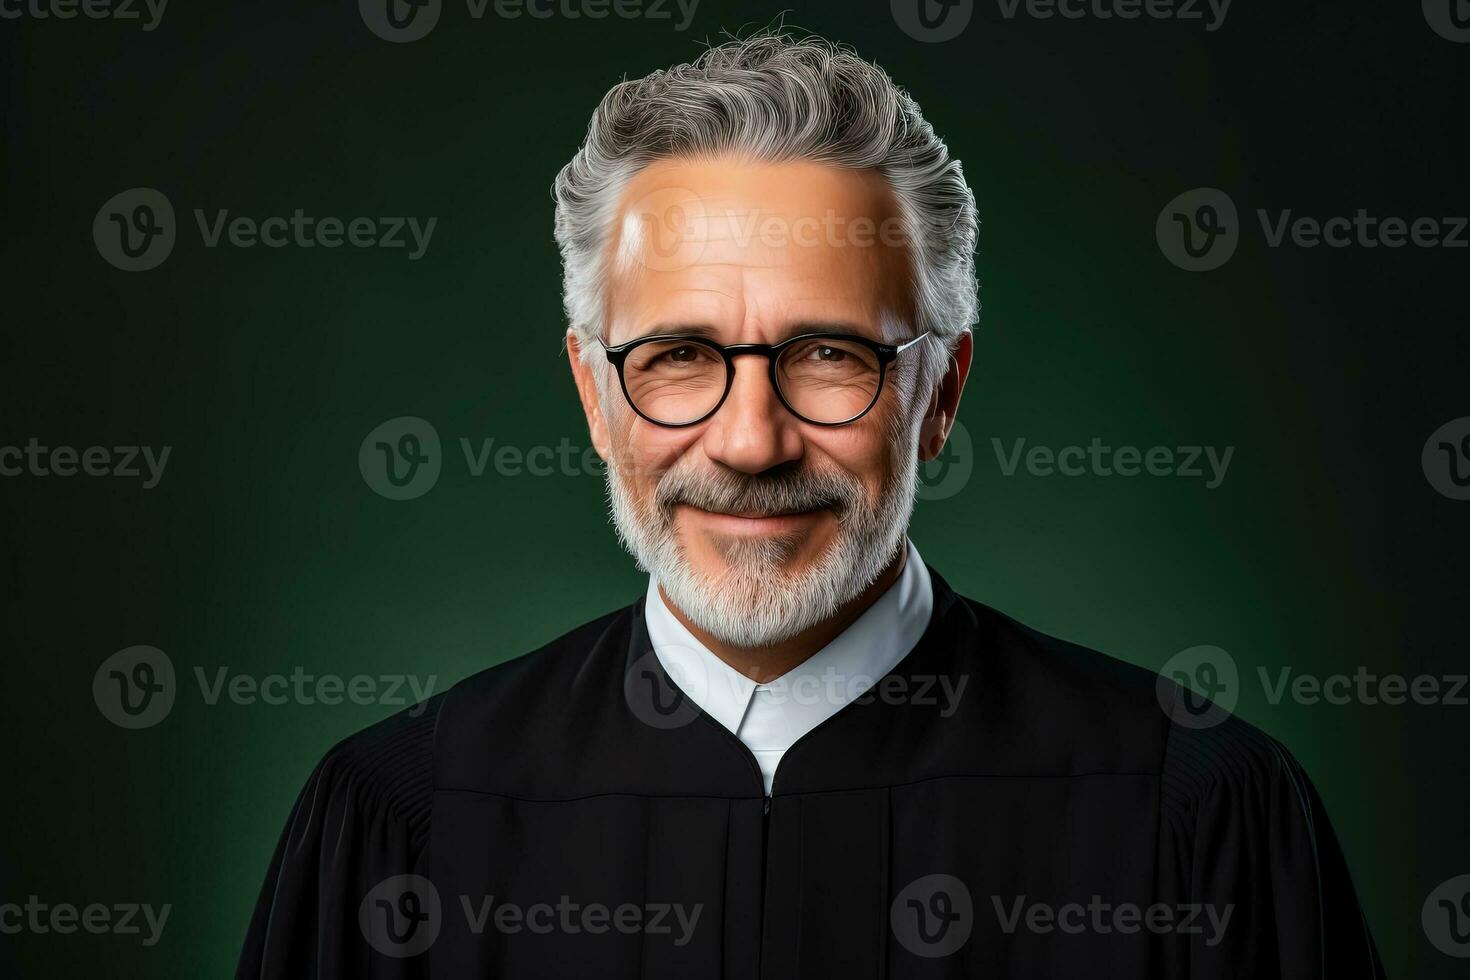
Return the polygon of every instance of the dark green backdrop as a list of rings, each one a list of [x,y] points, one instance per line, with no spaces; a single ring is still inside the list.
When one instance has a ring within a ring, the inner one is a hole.
[[[4,785],[0,901],[172,904],[161,943],[114,935],[0,935],[0,975],[212,978],[228,975],[270,853],[295,794],[324,749],[393,707],[206,703],[193,672],[436,675],[440,688],[634,598],[643,584],[607,526],[597,474],[470,473],[458,443],[585,448],[586,433],[560,346],[563,328],[549,186],[610,84],[693,56],[707,37],[771,22],[784,5],[703,0],[688,31],[658,19],[474,18],[453,1],[427,38],[397,45],[373,36],[352,4],[174,3],[153,31],[123,20],[0,19],[5,66],[3,413],[0,445],[172,446],[164,478],[4,476]],[[911,536],[956,587],[1035,626],[1153,668],[1200,643],[1228,650],[1244,676],[1238,712],[1284,740],[1314,776],[1340,834],[1391,974],[1447,978],[1464,966],[1425,941],[1419,909],[1435,885],[1470,870],[1465,749],[1470,707],[1270,703],[1255,672],[1446,674],[1465,671],[1467,503],[1435,492],[1419,461],[1428,434],[1469,411],[1463,248],[1268,247],[1253,212],[1445,218],[1469,211],[1459,150],[1467,46],[1437,36],[1416,4],[1347,7],[1237,1],[1218,31],[1195,21],[1008,18],[990,1],[957,40],[924,44],[899,31],[886,1],[807,2],[788,7],[787,21],[854,45],[910,88],[965,167],[981,208],[982,319],[961,419],[974,448],[957,493],[919,502]],[[251,215],[438,217],[426,255],[409,262],[404,249],[204,247],[193,209]],[[1214,490],[1191,478],[1004,475],[991,442],[1084,446],[1095,437],[1114,445],[1236,447],[1227,478]],[[180,675],[176,707],[161,724],[131,732],[108,722],[92,698],[93,673],[113,652],[141,643],[165,650]],[[1227,191],[1242,215],[1239,249],[1208,274],[1176,269],[1155,244],[1155,219],[1171,197],[1203,185]],[[443,439],[443,473],[433,490],[408,502],[378,496],[358,473],[358,445],[376,425],[401,415],[428,419]],[[105,262],[92,239],[93,217],[112,195],[141,185],[165,193],[178,215],[178,244],[159,268],[130,274]]]

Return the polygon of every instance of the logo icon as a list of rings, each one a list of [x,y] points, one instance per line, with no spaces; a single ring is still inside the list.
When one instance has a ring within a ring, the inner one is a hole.
[[[667,187],[652,191],[631,202],[622,215],[620,234],[620,255],[628,256],[651,271],[664,272],[683,270],[697,263],[710,243],[716,239],[720,223],[706,208],[704,201],[692,191],[679,187]],[[741,242],[744,236],[739,216],[726,215],[723,232],[730,239]]]
[[[1236,705],[1240,691],[1238,669],[1232,657],[1223,649],[1207,644],[1184,649],[1169,659],[1160,670],[1156,686],[1157,698],[1164,712],[1179,726],[1194,729],[1211,728],[1228,718]]]
[[[974,448],[972,438],[962,421],[956,419],[940,452],[934,459],[919,463],[916,496],[923,500],[942,500],[958,494],[969,483],[974,467]]]
[[[1465,0],[1422,0],[1422,7],[1425,18],[1430,27],[1443,38],[1456,43],[1464,43],[1470,40],[1470,3]]]
[[[174,668],[170,659],[163,651],[151,646],[140,645],[123,649],[108,657],[96,671],[93,681],[93,696],[99,710],[107,720],[125,729],[142,729],[154,726],[164,720],[172,709],[177,692]]]
[[[1430,485],[1442,495],[1454,500],[1470,500],[1470,417],[1462,417],[1446,423],[1429,436],[1421,452],[1421,465]]]
[[[681,728],[694,720],[701,712],[693,695],[700,692],[709,679],[682,667],[685,662],[698,663],[693,657],[678,659],[672,674],[664,671],[662,662],[655,651],[651,649],[630,663],[624,679],[624,695],[631,711],[639,720],[653,728],[664,730]]]
[[[1200,272],[1213,270],[1223,265],[1233,254],[1239,241],[1239,224],[1235,205],[1228,195],[1216,188],[1197,188],[1177,196],[1164,206],[1156,221],[1156,239],[1161,252],[1171,263],[1187,271]]]
[[[369,891],[359,907],[359,925],[365,939],[378,952],[393,958],[405,958],[419,955],[429,949],[437,939],[442,925],[442,903],[437,889],[427,878],[416,874],[405,874],[386,879]]]
[[[405,43],[419,40],[424,37],[437,25],[442,9],[442,0],[359,0],[359,10],[366,27],[381,39],[394,43]]]
[[[965,30],[974,14],[974,0],[891,0],[892,15],[899,28],[912,38],[921,42],[936,43],[952,40]]]
[[[173,207],[167,197],[153,188],[137,187],[118,193],[101,206],[94,219],[93,238],[100,255],[115,268],[130,272],[148,271],[161,264],[172,252],[176,239],[176,225]]]
[[[1421,914],[1422,925],[1428,939],[1443,954],[1457,958],[1470,958],[1470,874],[1451,878],[1432,891],[1425,901]]]
[[[359,468],[365,482],[376,493],[390,500],[409,500],[422,496],[434,487],[440,476],[443,458],[438,433],[430,423],[419,417],[403,416],[384,422],[369,433],[360,446],[358,458]]]
[[[899,943],[910,952],[923,958],[936,958],[953,954],[968,941],[974,924],[973,902],[968,888],[960,878],[945,874],[932,874],[917,879],[902,890],[894,899],[890,908],[890,925]]]

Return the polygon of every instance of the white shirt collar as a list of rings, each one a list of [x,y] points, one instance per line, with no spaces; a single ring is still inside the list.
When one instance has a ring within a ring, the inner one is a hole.
[[[666,673],[701,709],[742,740],[759,761],[768,795],[781,757],[793,743],[883,678],[913,649],[930,621],[934,595],[928,572],[912,541],[907,539],[907,556],[901,576],[841,634],[798,666],[776,680],[761,685],[732,668],[702,644],[666,606],[655,579],[651,576],[644,610],[649,639]]]

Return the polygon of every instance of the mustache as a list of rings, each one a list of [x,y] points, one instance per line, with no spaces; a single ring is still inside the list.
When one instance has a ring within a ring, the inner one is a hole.
[[[864,488],[856,478],[842,473],[804,468],[750,475],[723,468],[708,472],[676,468],[667,472],[659,482],[655,494],[655,502],[666,518],[671,519],[674,506],[684,504],[708,511],[768,516],[831,508],[840,519],[865,500]]]

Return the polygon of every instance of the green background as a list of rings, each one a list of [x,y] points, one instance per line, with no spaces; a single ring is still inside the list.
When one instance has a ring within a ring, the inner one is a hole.
[[[192,672],[436,675],[439,689],[636,598],[643,582],[608,527],[598,474],[471,476],[458,445],[587,446],[565,358],[550,186],[610,84],[694,56],[704,41],[777,18],[852,44],[911,90],[964,166],[979,203],[982,318],[960,418],[974,446],[962,491],[918,504],[911,537],[957,589],[1037,627],[1153,668],[1199,643],[1229,650],[1246,677],[1238,712],[1283,740],[1312,774],[1333,818],[1391,976],[1450,977],[1463,967],[1424,941],[1419,907],[1436,884],[1470,869],[1466,707],[1270,704],[1255,670],[1319,673],[1464,673],[1468,504],[1435,493],[1418,462],[1429,432],[1469,411],[1463,249],[1268,248],[1253,214],[1463,216],[1463,76],[1470,50],[1431,33],[1416,3],[1355,12],[1339,6],[1236,2],[1218,32],[1197,21],[1010,18],[984,2],[958,40],[922,44],[898,31],[886,3],[702,3],[688,32],[659,20],[474,19],[452,1],[428,38],[392,45],[369,33],[352,2],[299,6],[175,1],[153,32],[124,21],[0,20],[5,70],[2,444],[173,446],[158,488],[119,478],[3,477],[4,781],[0,901],[172,903],[171,919],[157,947],[122,936],[0,936],[0,975],[212,978],[229,975],[271,851],[301,782],[331,743],[396,709],[386,706],[205,704]],[[400,250],[203,247],[193,213],[439,218],[421,261]],[[991,442],[1084,446],[1095,436],[1112,445],[1236,447],[1226,480],[1003,475]],[[180,673],[180,701],[158,727],[126,732],[105,720],[91,699],[92,676],[106,656],[136,643],[161,647]],[[1167,200],[1200,185],[1226,190],[1245,222],[1238,251],[1221,270],[1187,274],[1160,255],[1153,222]],[[429,419],[444,441],[443,476],[426,496],[397,503],[372,493],[357,470],[358,444],[380,422],[404,415]],[[159,269],[125,274],[101,260],[91,224],[104,200],[137,185],[162,190],[179,214],[179,244]]]

